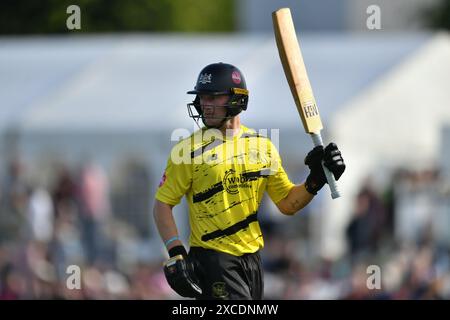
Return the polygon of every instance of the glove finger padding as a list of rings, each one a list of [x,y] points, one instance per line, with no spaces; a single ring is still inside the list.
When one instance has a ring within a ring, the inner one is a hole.
[[[336,180],[338,180],[345,170],[346,166],[343,159],[340,151],[335,143],[331,143],[325,148],[324,153],[324,164],[333,174]]]
[[[192,265],[182,255],[178,255],[171,258],[164,263],[164,273],[167,280],[171,288],[181,296],[185,297],[196,298],[202,294],[202,290],[198,284],[199,282],[196,277]]]

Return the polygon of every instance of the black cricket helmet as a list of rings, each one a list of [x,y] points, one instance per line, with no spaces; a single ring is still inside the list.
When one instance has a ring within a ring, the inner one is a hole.
[[[208,65],[202,69],[198,77],[194,90],[188,91],[187,94],[195,94],[196,96],[193,102],[188,104],[188,112],[190,117],[197,121],[201,117],[205,125],[206,125],[202,115],[202,110],[200,104],[200,100],[199,95],[203,94],[208,95],[228,95],[230,98],[225,106],[227,109],[227,113],[224,121],[237,115],[243,110],[247,109],[249,94],[247,88],[245,79],[241,71],[233,65],[221,62]],[[192,113],[192,106],[196,108],[197,114]]]

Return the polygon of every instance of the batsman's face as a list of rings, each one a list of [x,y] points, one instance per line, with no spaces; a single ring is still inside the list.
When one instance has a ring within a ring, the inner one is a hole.
[[[224,106],[228,101],[229,97],[226,95],[212,96],[214,95],[200,95],[200,103],[204,119],[209,126],[215,126],[219,125],[226,115],[226,107]]]

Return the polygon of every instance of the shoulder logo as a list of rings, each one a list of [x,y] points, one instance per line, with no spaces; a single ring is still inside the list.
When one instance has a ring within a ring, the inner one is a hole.
[[[212,74],[211,74],[203,73],[205,74],[200,74],[198,81],[198,83],[204,84],[209,83],[211,83],[212,79]]]
[[[164,172],[162,177],[159,183],[159,187],[160,187],[165,183],[166,179],[166,173]]]

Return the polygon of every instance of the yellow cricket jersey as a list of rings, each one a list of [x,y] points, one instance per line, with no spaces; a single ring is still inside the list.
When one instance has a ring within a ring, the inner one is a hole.
[[[241,125],[239,133],[233,137],[225,137],[216,129],[201,129],[195,132],[188,138],[182,140],[173,147],[161,182],[156,194],[156,199],[170,205],[177,205],[185,194],[189,207],[191,232],[190,239],[190,246],[198,246],[239,256],[243,254],[256,252],[264,246],[263,238],[257,218],[258,209],[265,190],[275,204],[286,196],[294,185],[289,179],[282,166],[278,151],[269,138],[259,135],[253,130]]]

